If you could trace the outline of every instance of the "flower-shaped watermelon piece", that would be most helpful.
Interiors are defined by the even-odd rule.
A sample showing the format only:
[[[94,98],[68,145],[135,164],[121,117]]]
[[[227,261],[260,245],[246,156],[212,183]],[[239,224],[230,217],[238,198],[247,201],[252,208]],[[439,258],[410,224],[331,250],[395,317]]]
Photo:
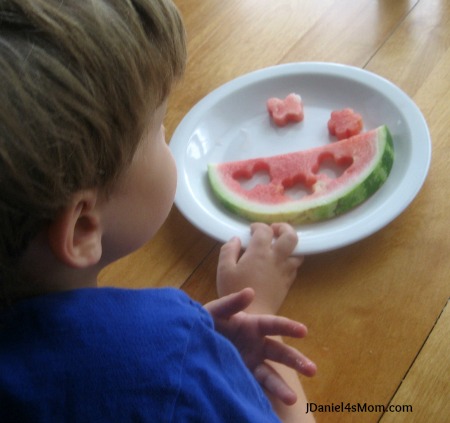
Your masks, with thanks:
[[[362,132],[363,126],[363,120],[361,115],[355,112],[350,108],[345,108],[345,109],[333,111],[331,114],[331,118],[328,122],[328,129],[330,134],[336,136],[338,140],[342,140],[358,134]]]
[[[301,122],[304,118],[303,102],[300,95],[294,93],[290,93],[284,100],[277,98],[271,98],[267,100],[267,109],[274,122],[277,126],[282,127],[286,125],[290,122]]]

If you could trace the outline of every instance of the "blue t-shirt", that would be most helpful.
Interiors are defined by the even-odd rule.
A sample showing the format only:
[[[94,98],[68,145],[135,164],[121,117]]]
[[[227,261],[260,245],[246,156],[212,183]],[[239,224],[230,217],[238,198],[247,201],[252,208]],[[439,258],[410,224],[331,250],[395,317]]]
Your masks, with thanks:
[[[13,309],[3,312],[0,321],[0,422],[56,422],[178,422],[274,422],[278,420],[261,388],[245,366],[233,345],[214,330],[211,317],[204,309],[179,290],[171,289],[129,290],[109,288],[77,290],[52,294],[21,301]]]

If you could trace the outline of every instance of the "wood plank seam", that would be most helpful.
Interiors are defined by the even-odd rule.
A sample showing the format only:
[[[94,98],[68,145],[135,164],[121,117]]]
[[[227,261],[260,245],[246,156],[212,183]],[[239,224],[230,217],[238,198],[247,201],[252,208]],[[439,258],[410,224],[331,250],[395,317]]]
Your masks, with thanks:
[[[432,327],[428,333],[417,353],[411,363],[402,379],[397,388],[391,397],[389,401],[388,405],[391,405],[393,401],[411,370],[424,348],[435,328],[443,314],[450,300],[448,297],[447,301],[442,308],[434,323]],[[384,411],[377,421],[380,422],[386,413],[386,411]]]

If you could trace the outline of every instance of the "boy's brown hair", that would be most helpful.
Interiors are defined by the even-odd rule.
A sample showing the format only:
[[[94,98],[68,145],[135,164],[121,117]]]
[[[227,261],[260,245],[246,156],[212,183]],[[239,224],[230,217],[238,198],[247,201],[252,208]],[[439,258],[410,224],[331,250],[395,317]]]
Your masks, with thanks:
[[[14,282],[16,263],[27,244],[70,200],[72,194],[78,190],[97,187],[108,193],[133,156],[146,125],[154,112],[167,96],[175,79],[183,74],[186,57],[184,29],[176,8],[170,0],[0,0],[0,290],[7,293]]]

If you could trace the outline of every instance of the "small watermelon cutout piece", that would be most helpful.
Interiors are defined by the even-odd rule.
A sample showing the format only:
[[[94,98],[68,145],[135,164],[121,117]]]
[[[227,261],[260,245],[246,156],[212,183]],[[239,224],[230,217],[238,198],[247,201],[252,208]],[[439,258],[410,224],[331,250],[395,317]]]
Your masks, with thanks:
[[[338,142],[307,150],[275,156],[208,165],[208,177],[213,192],[219,201],[229,210],[249,220],[270,223],[283,221],[293,224],[297,224],[325,220],[344,213],[365,201],[377,191],[386,181],[393,165],[394,153],[392,137],[386,125]],[[346,168],[340,176],[332,177],[320,171],[322,162],[331,159],[338,165]],[[268,183],[258,184],[249,189],[244,188],[240,182],[244,179],[249,179],[258,172],[266,172],[269,176]],[[298,199],[289,195],[288,190],[297,184],[306,186],[307,194]]]
[[[355,112],[350,108],[345,108],[345,109],[333,111],[330,118],[328,122],[328,129],[331,135],[335,135],[338,140],[343,140],[358,134],[363,130],[363,120],[361,115]]]
[[[273,97],[268,99],[266,104],[268,112],[272,119],[275,124],[280,127],[286,126],[290,122],[301,122],[304,118],[304,111],[303,102],[301,96],[294,93],[290,93],[284,100],[277,98]]]

